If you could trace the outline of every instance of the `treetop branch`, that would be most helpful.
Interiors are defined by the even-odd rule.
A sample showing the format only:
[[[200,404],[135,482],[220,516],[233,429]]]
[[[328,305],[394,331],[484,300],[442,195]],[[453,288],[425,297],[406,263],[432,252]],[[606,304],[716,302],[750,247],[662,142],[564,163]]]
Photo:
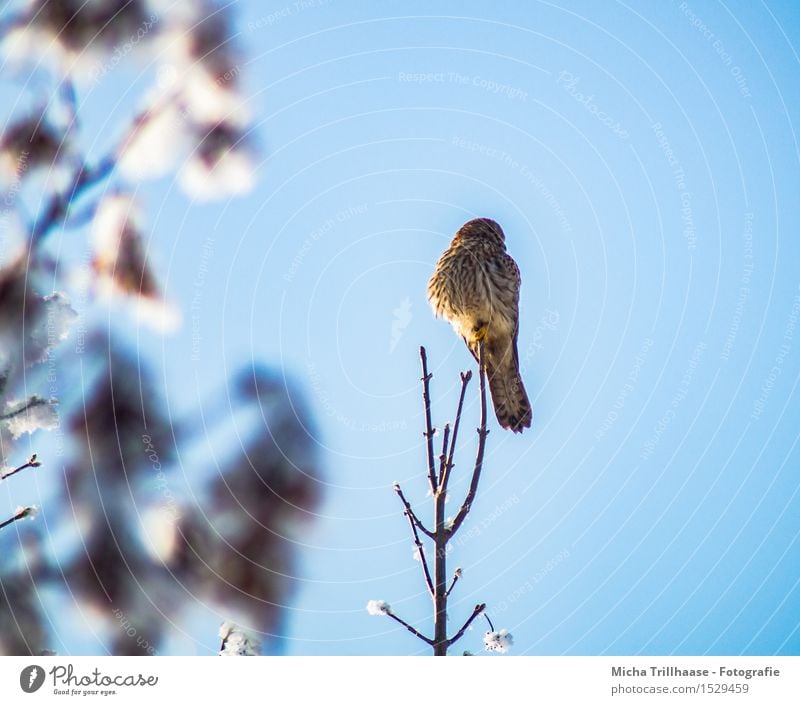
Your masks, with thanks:
[[[443,471],[440,480],[442,491],[446,493],[450,472],[453,466],[454,453],[466,391],[468,385],[472,377],[472,371],[461,373],[461,388],[460,395],[453,427],[452,437],[450,441],[449,454],[446,462],[443,467]]]
[[[438,489],[441,493],[445,491],[442,481],[445,475],[450,435],[450,428],[449,424],[445,424],[444,428],[442,446],[442,451],[439,457]]]
[[[488,434],[487,421],[486,384],[485,376],[483,341],[479,346],[479,359],[480,415],[480,425],[477,430],[478,436],[478,444],[475,463],[468,493],[447,534],[452,536],[460,527],[470,510],[476,494],[481,474],[486,442],[486,438]]]
[[[435,494],[437,487],[437,481],[435,473],[435,466],[433,440],[435,430],[432,425],[431,417],[430,382],[432,375],[428,373],[427,362],[427,355],[424,346],[420,346],[420,354],[422,367],[423,397],[424,404],[426,429],[424,433],[427,443],[428,476],[432,494]]]

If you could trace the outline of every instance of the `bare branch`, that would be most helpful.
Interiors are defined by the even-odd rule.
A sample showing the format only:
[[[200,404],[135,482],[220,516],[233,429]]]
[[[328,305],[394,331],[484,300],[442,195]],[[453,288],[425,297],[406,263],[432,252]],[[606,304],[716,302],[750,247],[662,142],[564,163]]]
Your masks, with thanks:
[[[428,476],[434,502],[433,530],[429,531],[414,512],[397,482],[393,485],[403,505],[422,566],[427,587],[433,599],[434,611],[434,635],[432,639],[426,637],[390,611],[386,613],[420,639],[431,646],[435,656],[446,656],[449,647],[457,641],[485,609],[485,603],[477,604],[471,616],[452,638],[447,637],[447,604],[449,596],[462,575],[461,567],[450,578],[447,574],[447,543],[466,518],[476,495],[484,458],[487,429],[486,375],[484,365],[484,348],[482,342],[479,347],[480,401],[480,419],[478,448],[469,491],[455,518],[452,522],[445,519],[445,505],[449,476],[454,465],[453,461],[467,387],[472,377],[471,371],[461,373],[461,389],[455,417],[452,428],[448,423],[444,426],[441,452],[437,471],[433,447],[434,431],[431,420],[430,380],[432,376],[428,371],[425,347],[419,347],[422,366],[423,397],[425,412],[425,435],[427,448]],[[420,531],[433,540],[434,548],[432,573],[420,537]]]
[[[450,472],[454,464],[453,461],[454,453],[463,407],[465,397],[466,389],[472,377],[472,373],[470,369],[466,372],[461,374],[461,379],[462,385],[453,428],[452,438],[450,442],[449,454],[440,482],[446,494]]]
[[[467,630],[475,619],[482,613],[484,613],[486,606],[485,602],[475,606],[473,612],[461,628],[448,642],[448,646],[452,646],[455,642],[459,640]]]
[[[426,643],[432,646],[433,641],[427,637],[422,634],[417,630],[409,624],[392,612],[390,611],[386,613],[386,616],[390,617],[403,626],[414,635]]]
[[[403,493],[398,483],[394,483],[394,488],[404,506],[406,512],[414,522],[417,528],[430,538],[434,538],[433,532],[428,529],[424,525],[414,512],[410,504]]]
[[[449,445],[448,444],[450,436],[450,428],[449,424],[445,424],[443,435],[442,451],[439,457],[439,464],[438,485],[439,491],[444,491],[442,483],[446,468],[448,449]]]
[[[4,480],[25,469],[29,468],[33,468],[41,466],[41,462],[37,460],[37,454],[33,454],[26,463],[16,468],[4,473],[0,471],[0,480]]]
[[[16,515],[5,521],[0,522],[0,529],[4,528],[21,519],[22,517],[18,515]]]
[[[446,656],[448,647],[447,630],[447,582],[446,565],[448,536],[446,527],[445,512],[446,496],[441,485],[434,495],[434,523],[435,527],[434,578],[435,589],[434,598],[434,656]],[[449,434],[449,427],[445,429],[445,448]],[[446,457],[443,452],[443,464]]]
[[[452,581],[445,594],[448,598],[455,585],[460,578],[462,573],[461,568],[457,568],[453,576]]]
[[[433,441],[435,430],[432,426],[431,415],[431,405],[429,383],[432,375],[428,373],[427,364],[427,357],[425,348],[421,345],[420,354],[422,367],[423,397],[425,412],[425,417],[426,429],[424,433],[427,443],[428,474],[430,486],[432,494],[435,494],[437,486],[435,471]]]
[[[4,528],[17,521],[27,518],[33,518],[38,512],[38,508],[34,506],[30,506],[26,507],[20,507],[11,518],[0,523],[0,529]]]
[[[478,434],[478,445],[472,478],[468,493],[448,532],[448,536],[452,536],[460,527],[470,510],[476,494],[479,482],[485,450],[486,438],[488,434],[487,425],[487,413],[486,390],[484,359],[484,350],[483,341],[479,345],[479,368],[481,416],[480,426],[477,430]]]
[[[433,583],[424,551],[424,547],[420,540],[418,532],[414,520],[407,510],[403,513],[408,517],[410,526],[413,536],[414,542],[418,552],[419,559],[421,563],[427,586],[432,597],[434,597],[435,593]]]

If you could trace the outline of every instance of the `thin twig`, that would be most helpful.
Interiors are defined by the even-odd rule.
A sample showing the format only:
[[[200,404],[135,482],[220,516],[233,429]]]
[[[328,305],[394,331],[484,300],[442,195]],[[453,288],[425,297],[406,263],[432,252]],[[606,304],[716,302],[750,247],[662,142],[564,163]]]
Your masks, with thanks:
[[[484,616],[488,623],[491,632],[494,632],[494,627],[492,622],[487,613],[484,612]]]
[[[403,513],[408,517],[414,541],[422,567],[427,586],[432,597],[434,597],[435,593],[433,583],[427,562],[424,550],[424,546],[420,540],[418,532],[414,520],[407,510]]]
[[[4,480],[27,468],[33,468],[41,466],[41,462],[37,460],[37,454],[33,454],[26,463],[6,473],[0,473],[0,480]]]
[[[432,426],[431,415],[431,405],[429,383],[432,375],[428,373],[427,364],[427,357],[425,348],[421,345],[420,354],[422,367],[423,397],[425,412],[426,429],[424,433],[427,443],[428,474],[431,491],[435,496],[437,483],[435,471],[433,440],[435,430]]]
[[[0,529],[4,528],[21,519],[22,517],[18,515],[16,515],[11,518],[7,520],[0,522]]]
[[[448,444],[450,437],[450,428],[449,424],[445,424],[443,434],[442,451],[439,457],[439,463],[438,486],[439,491],[443,493],[444,489],[442,483],[445,472],[448,452],[449,445]]]
[[[440,480],[443,490],[446,494],[450,472],[454,464],[453,461],[454,453],[463,407],[465,397],[466,389],[472,376],[472,372],[468,370],[467,372],[461,374],[461,379],[462,385],[450,443],[449,455]]]
[[[472,478],[468,493],[448,532],[449,537],[453,535],[460,527],[470,510],[476,494],[481,473],[487,434],[487,414],[486,391],[484,363],[484,354],[483,341],[479,345],[479,368],[481,415],[480,426],[477,430],[478,434],[478,445]]]
[[[430,645],[432,645],[433,641],[427,637],[422,634],[417,630],[409,624],[389,610],[386,615],[390,617],[403,626],[414,635],[418,638]]]
[[[447,599],[461,576],[461,568],[456,570],[449,583],[446,573],[447,543],[466,518],[476,495],[484,458],[487,428],[486,378],[484,364],[484,347],[482,341],[479,346],[479,367],[480,419],[478,447],[469,491],[455,519],[451,522],[445,519],[445,504],[449,475],[454,465],[453,459],[467,387],[472,375],[470,371],[461,374],[462,385],[452,432],[449,424],[445,425],[438,471],[433,446],[434,430],[431,419],[430,380],[432,376],[428,371],[425,347],[420,347],[425,417],[425,435],[427,448],[428,478],[434,502],[434,531],[427,530],[415,513],[396,482],[393,486],[403,505],[423,569],[427,587],[433,598],[434,608],[434,635],[431,640],[389,610],[385,613],[431,647],[435,656],[446,656],[449,647],[460,639],[473,622],[485,609],[486,605],[482,603],[475,606],[472,614],[452,639],[447,637]],[[432,576],[420,537],[420,530],[434,540],[433,572]]]
[[[482,613],[484,613],[486,606],[485,602],[480,604],[476,605],[472,614],[457,633],[448,641],[448,646],[452,646],[455,642],[459,640],[467,630],[475,619]]]
[[[417,516],[402,491],[399,484],[395,483],[394,488],[404,506],[406,512],[414,522],[417,528],[430,538],[434,538],[434,533],[425,527],[421,520]]]
[[[455,585],[458,581],[461,575],[461,570],[459,567],[454,573],[452,581],[446,592],[446,597],[450,595]]]
[[[13,523],[21,520],[31,516],[35,516],[36,512],[37,511],[35,507],[24,507],[19,511],[11,518],[0,523],[0,529],[5,528]]]

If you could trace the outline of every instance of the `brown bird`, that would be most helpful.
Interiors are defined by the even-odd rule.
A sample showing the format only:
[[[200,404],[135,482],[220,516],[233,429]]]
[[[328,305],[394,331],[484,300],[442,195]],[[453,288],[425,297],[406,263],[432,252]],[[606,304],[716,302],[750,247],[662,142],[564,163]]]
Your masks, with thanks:
[[[480,341],[484,342],[484,364],[498,421],[502,427],[518,433],[532,424],[532,409],[520,376],[517,345],[519,321],[518,308],[521,278],[518,266],[506,250],[504,233],[500,225],[491,219],[481,218],[469,221],[458,230],[449,247],[441,256],[427,287],[427,297],[436,315],[444,318],[464,340],[477,361]]]

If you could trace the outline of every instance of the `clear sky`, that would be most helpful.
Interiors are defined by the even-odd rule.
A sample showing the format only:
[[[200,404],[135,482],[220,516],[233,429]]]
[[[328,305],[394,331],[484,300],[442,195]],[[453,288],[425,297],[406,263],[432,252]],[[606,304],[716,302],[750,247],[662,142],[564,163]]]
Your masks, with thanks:
[[[433,512],[425,491],[418,347],[428,347],[435,425],[453,419],[460,372],[474,362],[447,324],[432,317],[424,288],[439,255],[462,222],[481,215],[500,221],[522,274],[519,346],[523,377],[534,406],[534,428],[518,436],[500,429],[493,417],[479,499],[456,541],[450,564],[465,569],[451,600],[451,631],[460,626],[476,602],[485,602],[496,626],[512,630],[518,654],[800,654],[800,450],[797,446],[800,366],[800,242],[798,238],[800,17],[793,2],[416,2],[238,2],[238,26],[247,61],[243,68],[261,159],[255,190],[222,206],[193,204],[167,179],[145,188],[153,251],[168,294],[184,311],[184,327],[164,339],[143,329],[137,342],[161,371],[174,410],[193,408],[227,374],[256,359],[278,366],[304,390],[316,413],[325,487],[323,503],[301,549],[300,588],[288,610],[286,654],[415,654],[427,650],[400,626],[365,612],[368,599],[385,599],[406,619],[429,633],[431,608],[392,481],[398,480],[424,517]],[[453,494],[463,491],[474,454],[478,390],[471,388],[457,455]],[[198,613],[195,637],[208,630],[207,644],[174,643],[177,651],[214,649],[215,617]],[[202,267],[207,267],[196,318],[202,353],[193,361],[192,302]],[[482,624],[458,645],[479,651]],[[131,113],[125,101],[102,115],[103,121]]]

